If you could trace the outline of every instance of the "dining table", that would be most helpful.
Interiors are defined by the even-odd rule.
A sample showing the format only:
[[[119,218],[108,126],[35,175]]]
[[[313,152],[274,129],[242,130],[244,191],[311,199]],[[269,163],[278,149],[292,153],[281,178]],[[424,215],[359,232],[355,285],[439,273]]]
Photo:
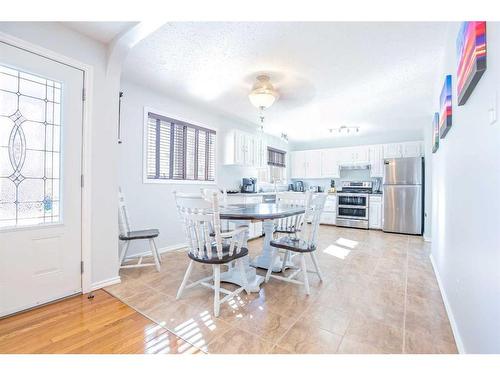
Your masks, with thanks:
[[[252,203],[250,204],[228,204],[220,208],[220,218],[236,225],[245,225],[250,222],[261,221],[263,222],[264,239],[261,253],[252,259],[247,258],[245,261],[245,270],[247,278],[249,292],[259,292],[261,283],[266,279],[256,273],[256,268],[268,269],[271,265],[271,257],[272,253],[270,243],[273,238],[275,224],[275,220],[302,214],[306,211],[304,206],[275,203]],[[228,270],[221,274],[221,281],[236,284],[242,286],[241,274],[238,268],[234,264],[230,264]],[[278,258],[273,266],[273,272],[280,272],[284,263]],[[247,248],[247,242],[243,245]]]

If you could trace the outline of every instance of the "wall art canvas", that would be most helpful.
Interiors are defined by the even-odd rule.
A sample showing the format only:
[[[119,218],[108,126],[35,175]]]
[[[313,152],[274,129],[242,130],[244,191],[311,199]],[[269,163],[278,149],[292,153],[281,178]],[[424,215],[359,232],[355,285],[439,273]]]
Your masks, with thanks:
[[[487,55],[486,48],[486,21],[471,21],[462,23],[457,39],[457,55],[458,59],[457,76],[457,89],[458,105],[460,106],[465,104],[472,93],[475,87],[486,69],[486,59]]]
[[[433,147],[432,148],[432,152],[434,153],[438,150],[439,146],[439,114],[437,111],[434,115],[432,126],[432,143]]]
[[[439,125],[439,130],[440,138],[444,138],[452,125],[452,75],[447,75],[445,79],[444,85],[441,92],[440,99]]]

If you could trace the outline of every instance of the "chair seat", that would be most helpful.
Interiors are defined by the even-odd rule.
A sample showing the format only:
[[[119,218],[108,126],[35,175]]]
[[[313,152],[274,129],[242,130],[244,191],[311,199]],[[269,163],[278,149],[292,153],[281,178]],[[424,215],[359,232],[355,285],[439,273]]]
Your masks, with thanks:
[[[212,245],[212,256],[209,258],[205,250],[203,258],[197,257],[190,252],[188,252],[189,258],[193,260],[201,263],[210,264],[224,264],[243,257],[248,255],[248,249],[243,247],[239,249],[240,251],[239,253],[233,252],[233,254],[229,256],[229,251],[230,245],[223,245],[222,252],[222,258],[218,257],[215,245]]]
[[[159,229],[148,229],[146,230],[139,230],[127,232],[126,234],[120,234],[119,237],[120,240],[130,240],[145,239],[149,239],[158,237],[159,233]]]
[[[273,231],[276,233],[293,234],[297,233],[298,231],[295,229],[287,229],[277,228]]]
[[[282,237],[271,241],[270,244],[273,247],[302,253],[316,251],[316,246],[309,247],[305,240],[288,237]]]

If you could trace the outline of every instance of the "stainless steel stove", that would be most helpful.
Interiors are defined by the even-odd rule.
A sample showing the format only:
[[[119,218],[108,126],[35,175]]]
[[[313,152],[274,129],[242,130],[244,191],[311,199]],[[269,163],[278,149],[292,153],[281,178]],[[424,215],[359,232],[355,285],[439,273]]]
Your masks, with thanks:
[[[342,190],[337,193],[337,212],[336,225],[340,226],[357,228],[368,229],[369,207],[369,194],[372,193],[373,185],[371,181],[341,181]]]

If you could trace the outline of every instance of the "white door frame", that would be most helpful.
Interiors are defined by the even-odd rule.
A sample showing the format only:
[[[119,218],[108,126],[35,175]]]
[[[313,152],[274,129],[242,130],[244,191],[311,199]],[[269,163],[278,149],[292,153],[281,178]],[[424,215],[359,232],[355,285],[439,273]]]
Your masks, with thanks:
[[[84,177],[84,183],[82,188],[81,231],[81,260],[83,263],[83,271],[81,275],[82,293],[87,293],[91,291],[92,280],[91,277],[91,216],[91,149],[92,119],[93,79],[93,67],[74,59],[45,48],[23,40],[0,31],[0,41],[27,51],[83,71],[84,75],[84,81],[83,83],[86,95],[83,105],[82,128],[82,174]]]

